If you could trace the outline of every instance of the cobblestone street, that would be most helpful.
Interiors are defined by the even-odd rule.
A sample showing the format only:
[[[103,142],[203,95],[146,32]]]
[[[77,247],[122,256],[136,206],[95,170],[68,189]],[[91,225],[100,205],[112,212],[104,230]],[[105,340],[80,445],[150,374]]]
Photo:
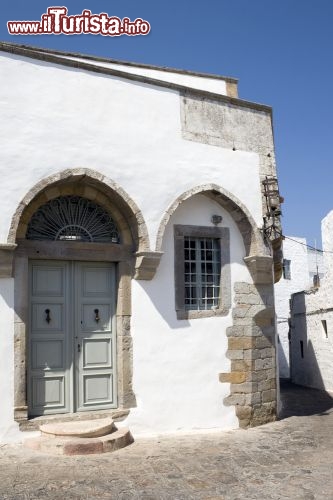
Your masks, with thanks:
[[[282,387],[283,401],[283,420],[253,429],[148,439],[138,439],[130,446],[110,454],[75,457],[50,456],[25,449],[17,445],[2,445],[0,449],[0,498],[17,500],[44,499],[143,499],[147,500],[168,499],[172,500],[203,499],[208,500],[265,499],[333,499],[333,399],[325,393],[286,384]]]

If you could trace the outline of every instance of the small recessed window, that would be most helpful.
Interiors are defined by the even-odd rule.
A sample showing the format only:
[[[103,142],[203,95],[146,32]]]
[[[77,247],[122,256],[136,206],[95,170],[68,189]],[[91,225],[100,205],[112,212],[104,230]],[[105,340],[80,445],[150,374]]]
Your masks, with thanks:
[[[220,250],[220,243],[219,239],[213,238],[196,238],[184,236],[184,272],[185,294],[185,310],[206,310],[218,308],[220,296],[221,263]]]
[[[283,259],[283,278],[287,280],[290,280],[291,278],[291,261],[286,259]]]
[[[304,344],[302,340],[300,342],[300,350],[301,358],[304,358]]]
[[[322,328],[325,338],[328,338],[327,320],[321,320]]]
[[[174,229],[175,239],[175,293],[177,317],[183,319],[227,314],[231,304],[230,265],[229,228],[176,225]]]

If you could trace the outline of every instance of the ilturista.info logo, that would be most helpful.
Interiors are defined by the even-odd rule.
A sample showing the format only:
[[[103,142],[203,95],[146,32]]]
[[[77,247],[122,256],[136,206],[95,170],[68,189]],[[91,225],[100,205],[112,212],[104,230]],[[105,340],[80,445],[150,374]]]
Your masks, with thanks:
[[[83,34],[90,34],[108,36],[120,36],[124,35],[131,36],[145,35],[149,34],[151,27],[148,21],[138,18],[132,21],[127,16],[122,19],[115,16],[110,16],[106,13],[93,14],[89,9],[84,9],[80,15],[68,15],[68,9],[63,6],[55,6],[47,8],[47,13],[41,15],[41,21],[8,21],[7,26],[9,34],[14,35],[38,35],[53,34],[57,35],[62,34],[68,35]]]

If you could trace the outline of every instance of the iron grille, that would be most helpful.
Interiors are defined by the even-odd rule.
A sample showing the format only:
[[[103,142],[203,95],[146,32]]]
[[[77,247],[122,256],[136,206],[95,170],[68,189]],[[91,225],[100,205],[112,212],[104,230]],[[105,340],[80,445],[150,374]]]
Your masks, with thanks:
[[[28,226],[26,238],[30,240],[52,240],[69,241],[92,242],[108,242],[119,243],[120,239],[118,230],[113,220],[106,210],[99,205],[89,200],[78,196],[61,196],[50,201],[39,208],[32,217]]]
[[[212,238],[200,238],[184,237],[184,255],[185,277],[185,309],[190,310],[208,310],[218,308],[219,304],[220,292],[221,264],[220,245],[220,240]]]

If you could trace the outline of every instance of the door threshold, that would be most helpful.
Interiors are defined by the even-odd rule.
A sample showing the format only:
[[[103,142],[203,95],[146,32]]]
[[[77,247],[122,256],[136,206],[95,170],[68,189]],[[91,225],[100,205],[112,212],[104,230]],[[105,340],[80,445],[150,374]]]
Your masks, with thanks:
[[[98,410],[72,413],[45,415],[31,418],[27,420],[19,422],[19,427],[21,431],[32,431],[39,430],[39,426],[49,423],[55,423],[75,421],[81,421],[99,419],[110,417],[115,421],[122,421],[129,415],[130,409],[124,409],[118,408],[120,409]]]

